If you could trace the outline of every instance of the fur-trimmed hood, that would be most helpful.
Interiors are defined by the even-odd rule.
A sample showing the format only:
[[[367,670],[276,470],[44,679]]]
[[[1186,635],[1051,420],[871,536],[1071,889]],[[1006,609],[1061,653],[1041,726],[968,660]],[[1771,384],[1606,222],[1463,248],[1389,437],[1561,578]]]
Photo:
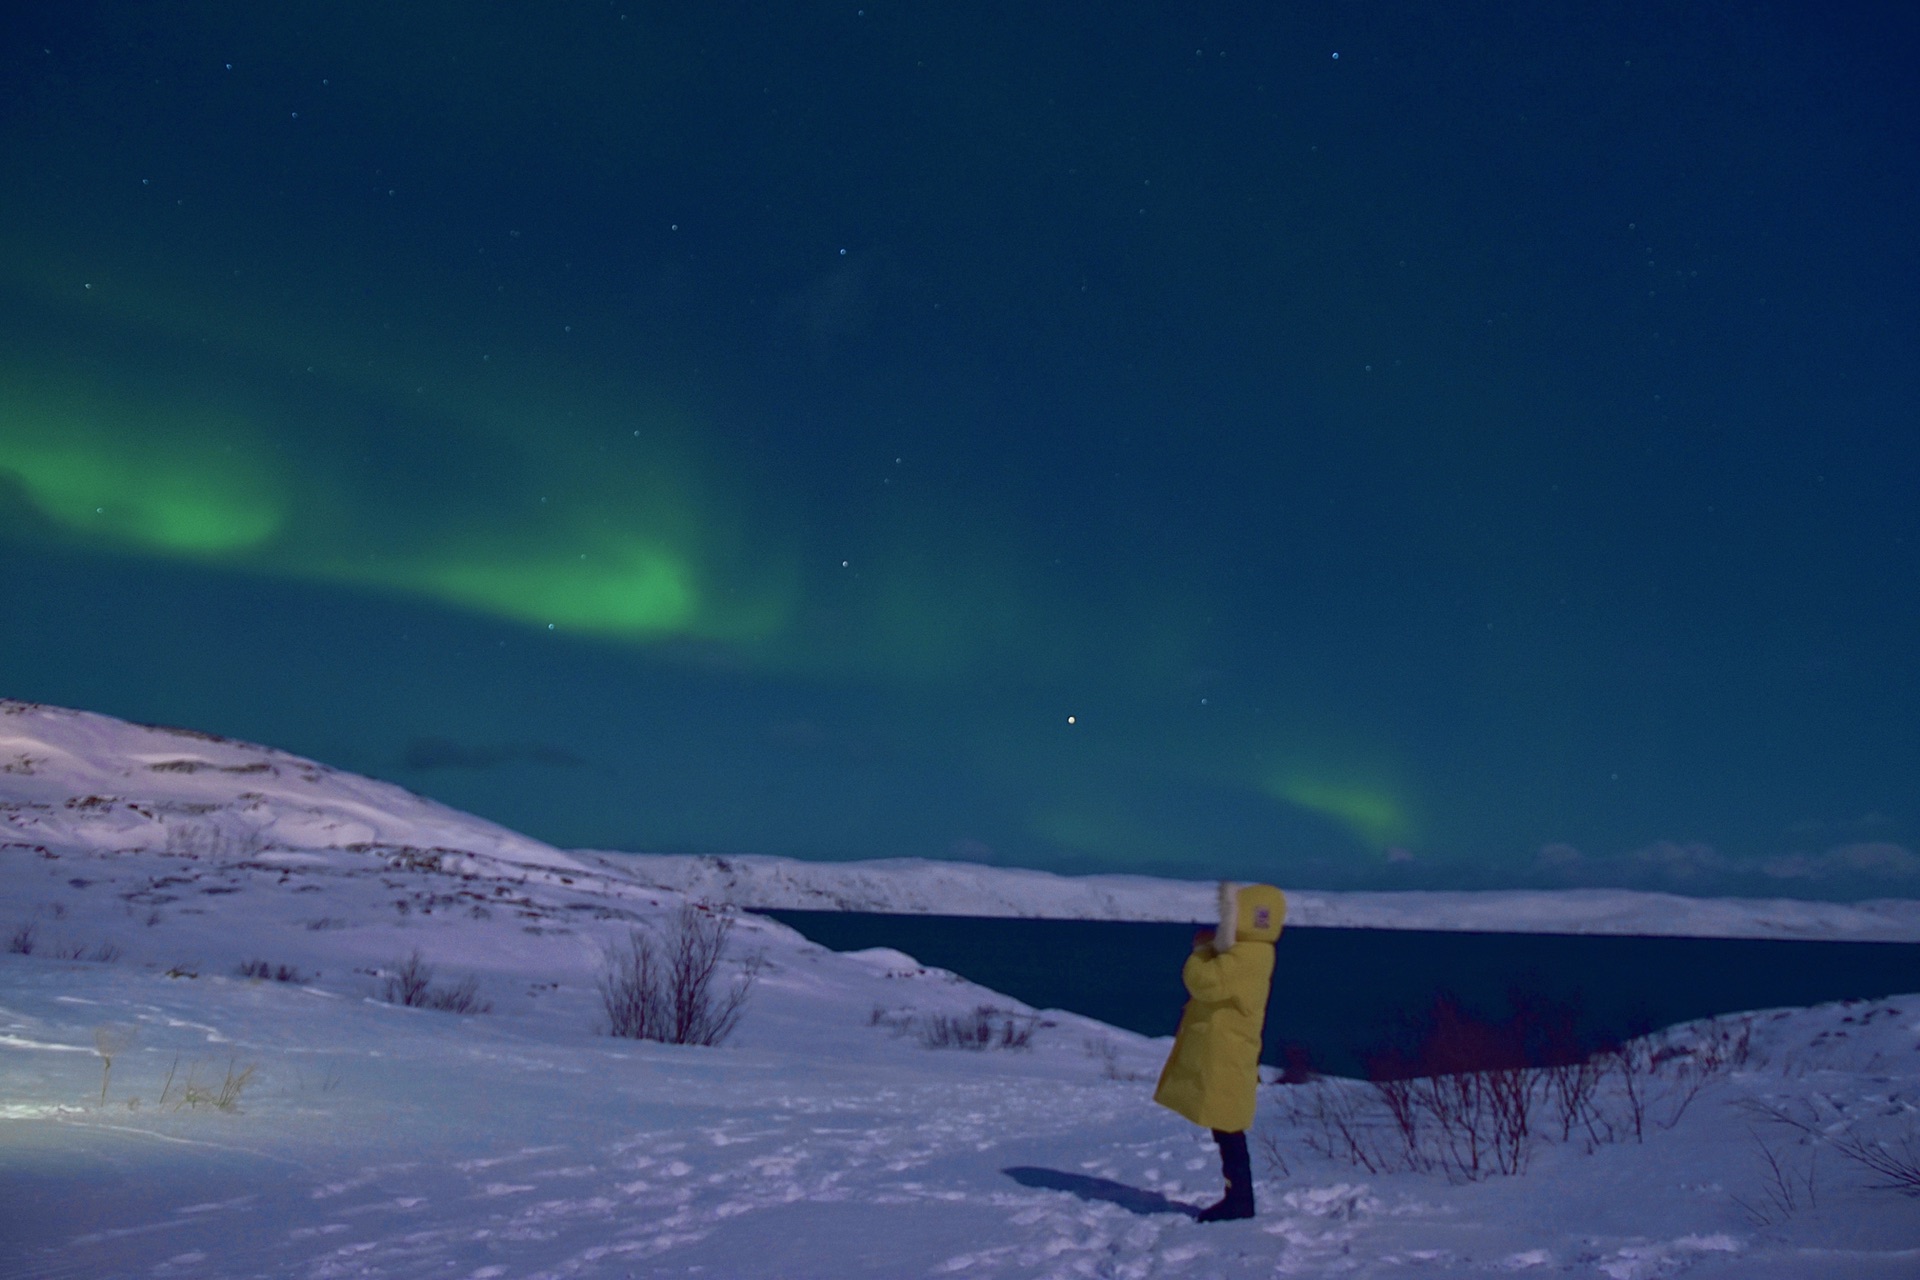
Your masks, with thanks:
[[[1219,921],[1213,945],[1216,951],[1228,951],[1239,941],[1275,942],[1280,934],[1286,915],[1286,898],[1275,886],[1260,884],[1242,886],[1229,881],[1221,881],[1219,888]]]

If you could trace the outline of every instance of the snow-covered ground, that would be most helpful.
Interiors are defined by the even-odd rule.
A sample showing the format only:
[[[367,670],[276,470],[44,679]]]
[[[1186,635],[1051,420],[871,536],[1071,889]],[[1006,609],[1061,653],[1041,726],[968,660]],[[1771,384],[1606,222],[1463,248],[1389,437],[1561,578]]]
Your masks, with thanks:
[[[637,927],[664,927],[683,901],[611,856],[569,855],[391,788],[258,747],[0,701],[0,1274],[9,1277],[1080,1276],[1481,1275],[1920,1276],[1920,1201],[1884,1188],[1840,1149],[1848,1137],[1920,1148],[1920,997],[1762,1014],[1720,1036],[1697,1026],[1665,1037],[1675,1057],[1635,1080],[1649,1100],[1641,1141],[1627,1131],[1626,1076],[1609,1076],[1593,1102],[1618,1141],[1565,1140],[1544,1101],[1522,1173],[1467,1182],[1438,1172],[1371,1172],[1324,1153],[1327,1113],[1365,1103],[1364,1086],[1336,1082],[1264,1089],[1255,1140],[1261,1211],[1251,1222],[1197,1225],[1186,1211],[1220,1191],[1211,1141],[1147,1097],[1166,1046],[1068,1014],[1032,1010],[891,951],[833,955],[767,919],[739,917],[726,979],[750,956],[763,961],[738,1031],[720,1047],[673,1046],[604,1036],[595,982],[605,950]],[[416,949],[446,987],[471,977],[491,1012],[464,1016],[381,1001],[384,981]],[[1025,1049],[928,1048],[920,1032],[984,1005],[1033,1036]],[[1747,1044],[1703,1075],[1704,1044]],[[1752,1109],[1759,1101],[1811,1124],[1820,1138]]]

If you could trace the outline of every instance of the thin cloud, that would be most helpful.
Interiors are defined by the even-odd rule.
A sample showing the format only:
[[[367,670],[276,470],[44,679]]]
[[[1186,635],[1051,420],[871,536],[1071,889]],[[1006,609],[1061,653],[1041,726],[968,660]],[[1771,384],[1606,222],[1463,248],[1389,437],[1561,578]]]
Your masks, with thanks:
[[[1920,855],[1902,845],[1885,841],[1849,842],[1817,852],[1804,852],[1753,859],[1732,858],[1703,841],[1657,841],[1622,854],[1593,856],[1564,841],[1545,844],[1536,853],[1531,867],[1534,880],[1569,886],[1612,887],[1724,893],[1780,892],[1789,883],[1829,890],[1899,885],[1905,888],[1920,880]]]
[[[1817,855],[1797,854],[1764,859],[1759,867],[1763,874],[1776,879],[1824,880],[1839,877],[1859,877],[1887,880],[1908,880],[1920,878],[1920,856],[1900,845],[1888,841],[1852,843],[1831,848]]]

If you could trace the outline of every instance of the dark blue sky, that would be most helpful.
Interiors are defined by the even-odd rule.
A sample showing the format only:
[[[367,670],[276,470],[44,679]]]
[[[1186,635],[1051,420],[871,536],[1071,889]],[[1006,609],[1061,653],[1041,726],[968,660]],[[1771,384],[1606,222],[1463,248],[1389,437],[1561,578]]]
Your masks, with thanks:
[[[1067,869],[1219,873],[1321,887],[1629,883],[1701,892],[1888,896],[1920,886],[1919,249],[1920,20],[1905,6],[1586,6],[1576,18],[1524,4],[969,6],[77,3],[12,6],[0,36],[0,692],[259,739],[389,779],[566,845],[858,857],[918,854]]]

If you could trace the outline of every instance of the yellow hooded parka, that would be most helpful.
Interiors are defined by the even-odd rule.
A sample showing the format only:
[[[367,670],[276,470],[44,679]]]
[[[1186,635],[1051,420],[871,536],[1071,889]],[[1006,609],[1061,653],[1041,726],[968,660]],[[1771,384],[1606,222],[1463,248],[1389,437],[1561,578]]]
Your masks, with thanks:
[[[1184,1009],[1173,1047],[1154,1094],[1155,1101],[1210,1129],[1234,1133],[1248,1129],[1253,1121],[1262,1031],[1275,961],[1273,945],[1280,933],[1287,909],[1283,892],[1270,885],[1237,886],[1221,884],[1221,923],[1212,943],[1197,945],[1183,966],[1182,978],[1190,997]]]

